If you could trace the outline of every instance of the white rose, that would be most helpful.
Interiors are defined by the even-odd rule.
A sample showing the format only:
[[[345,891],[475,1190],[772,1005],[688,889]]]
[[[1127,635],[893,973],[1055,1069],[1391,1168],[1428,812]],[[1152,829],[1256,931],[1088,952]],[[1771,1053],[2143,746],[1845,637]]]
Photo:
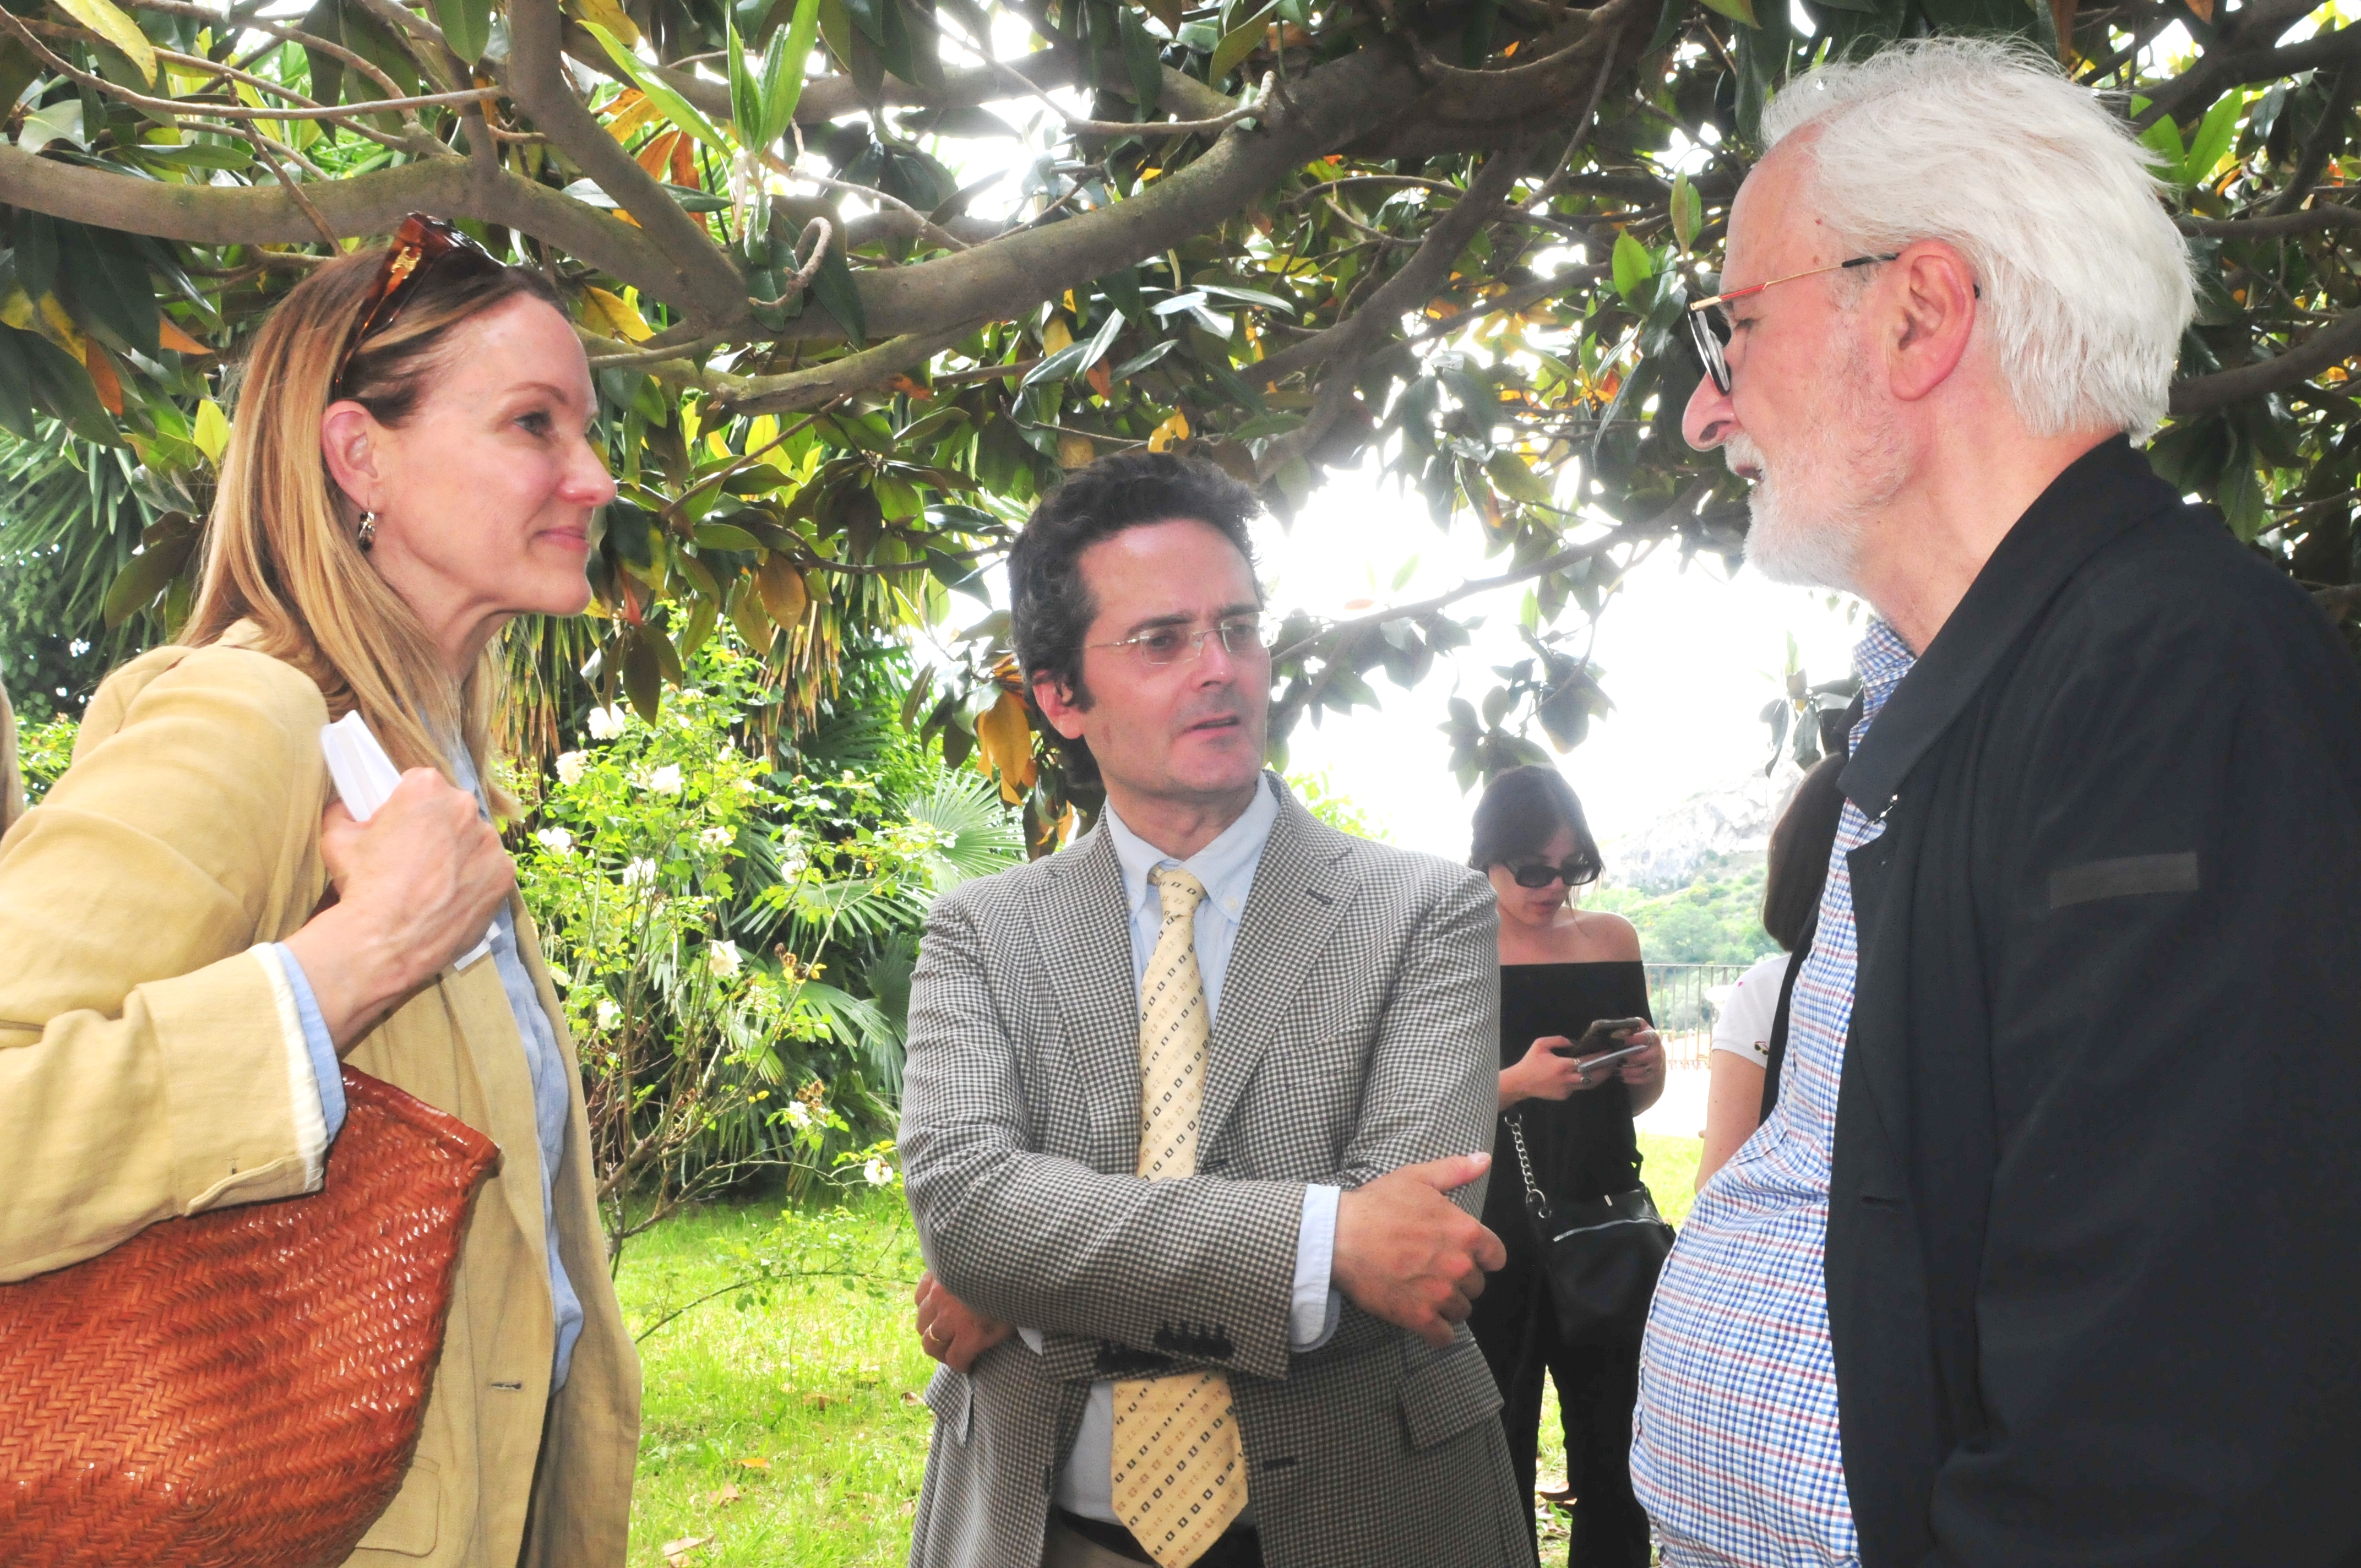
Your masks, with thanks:
[[[734,834],[726,827],[716,825],[703,829],[699,835],[699,841],[708,848],[718,849],[728,847],[734,841]]]
[[[681,769],[676,765],[665,765],[647,776],[645,787],[654,794],[675,795],[681,792],[683,784]]]
[[[622,882],[626,887],[642,887],[653,883],[656,874],[656,868],[653,861],[645,858],[636,858],[628,862],[622,872]]]
[[[588,716],[587,728],[592,740],[612,740],[623,732],[625,717],[623,708],[619,705],[604,707],[594,707]]]
[[[562,784],[569,786],[578,784],[584,773],[587,758],[582,751],[562,752],[556,759],[556,773]]]
[[[717,977],[729,978],[740,973],[741,955],[734,943],[727,940],[708,942],[707,949],[707,960],[709,970]]]
[[[570,854],[574,841],[569,832],[561,827],[552,827],[538,831],[533,836],[544,848],[552,853],[562,857]]]
[[[609,999],[602,997],[597,1003],[596,1015],[598,1027],[603,1031],[611,1031],[618,1027],[622,1020],[622,1012],[616,1003]]]
[[[883,1157],[873,1157],[864,1164],[863,1173],[870,1185],[882,1187],[890,1183],[894,1177],[893,1169]]]
[[[790,1101],[785,1108],[785,1113],[790,1122],[797,1128],[807,1128],[811,1124],[813,1118],[807,1106],[802,1101]]]

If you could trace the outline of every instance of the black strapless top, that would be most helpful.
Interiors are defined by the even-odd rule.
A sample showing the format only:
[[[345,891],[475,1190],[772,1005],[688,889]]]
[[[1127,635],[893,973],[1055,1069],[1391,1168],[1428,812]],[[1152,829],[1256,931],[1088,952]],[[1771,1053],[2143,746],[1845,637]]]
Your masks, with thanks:
[[[1521,1118],[1527,1146],[1541,1188],[1557,1201],[1591,1198],[1639,1186],[1641,1166],[1629,1090],[1619,1078],[1557,1102],[1526,1099],[1506,1113]],[[1500,1064],[1505,1069],[1521,1059],[1536,1038],[1557,1035],[1576,1041],[1598,1019],[1650,1015],[1644,966],[1633,961],[1502,965]],[[1514,1254],[1528,1251],[1532,1244],[1523,1210],[1524,1190],[1505,1117],[1497,1127],[1494,1162],[1483,1218]]]

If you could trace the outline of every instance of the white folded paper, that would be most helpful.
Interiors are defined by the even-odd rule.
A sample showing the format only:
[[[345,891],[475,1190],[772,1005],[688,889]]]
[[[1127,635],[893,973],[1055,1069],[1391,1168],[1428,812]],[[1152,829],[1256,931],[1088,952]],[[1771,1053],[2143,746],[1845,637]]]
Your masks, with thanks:
[[[321,745],[338,795],[356,821],[366,822],[380,808],[399,784],[401,774],[357,710],[321,730]],[[458,959],[456,967],[465,969],[489,953],[496,924],[477,945]]]

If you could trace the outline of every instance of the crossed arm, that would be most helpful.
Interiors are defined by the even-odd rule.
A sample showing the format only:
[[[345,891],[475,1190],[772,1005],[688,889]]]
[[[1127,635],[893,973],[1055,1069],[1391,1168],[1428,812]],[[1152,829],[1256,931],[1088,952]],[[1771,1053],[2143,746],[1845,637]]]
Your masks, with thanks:
[[[919,1329],[930,1353],[962,1368],[1020,1321],[1148,1349],[1172,1316],[1225,1325],[1239,1371],[1281,1376],[1304,1184],[1202,1177],[1153,1183],[1028,1151],[1015,1047],[994,1014],[972,917],[959,906],[930,924],[914,1000],[904,1135],[910,1198],[935,1270],[919,1285]],[[1497,1009],[1492,903],[1473,878],[1438,896],[1411,957],[1397,972],[1362,1089],[1360,1122],[1330,1181],[1340,1188],[1331,1280],[1356,1306],[1439,1344],[1446,1343],[1503,1252],[1475,1217],[1489,1153],[1467,1153],[1489,1141]]]

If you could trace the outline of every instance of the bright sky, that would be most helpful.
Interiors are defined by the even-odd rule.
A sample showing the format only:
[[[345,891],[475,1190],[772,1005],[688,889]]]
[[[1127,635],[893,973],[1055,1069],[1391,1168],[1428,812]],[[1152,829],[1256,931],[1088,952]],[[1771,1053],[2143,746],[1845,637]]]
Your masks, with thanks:
[[[1718,556],[1694,558],[1684,566],[1669,543],[1635,571],[1604,612],[1595,654],[1615,708],[1561,764],[1602,840],[1634,830],[1689,795],[1732,784],[1768,760],[1769,735],[1757,715],[1779,688],[1788,634],[1794,634],[1804,668],[1815,682],[1846,674],[1861,623],[1822,593],[1774,585],[1744,567],[1730,578]],[[1496,681],[1491,668],[1525,655],[1514,626],[1523,590],[1515,587],[1460,606],[1486,618],[1472,644],[1408,693],[1372,674],[1383,707],[1301,721],[1290,738],[1290,772],[1327,772],[1332,785],[1381,819],[1397,843],[1458,859],[1465,856],[1475,794],[1463,795],[1448,769],[1449,746],[1438,729],[1455,691],[1476,703]],[[1446,536],[1430,522],[1423,502],[1366,473],[1335,475],[1286,532],[1270,523],[1259,546],[1273,608],[1339,614],[1355,598],[1400,603],[1443,592],[1468,577],[1496,576],[1502,565],[1485,561],[1472,528]],[[1415,554],[1419,570],[1398,594],[1389,591],[1397,568]]]

